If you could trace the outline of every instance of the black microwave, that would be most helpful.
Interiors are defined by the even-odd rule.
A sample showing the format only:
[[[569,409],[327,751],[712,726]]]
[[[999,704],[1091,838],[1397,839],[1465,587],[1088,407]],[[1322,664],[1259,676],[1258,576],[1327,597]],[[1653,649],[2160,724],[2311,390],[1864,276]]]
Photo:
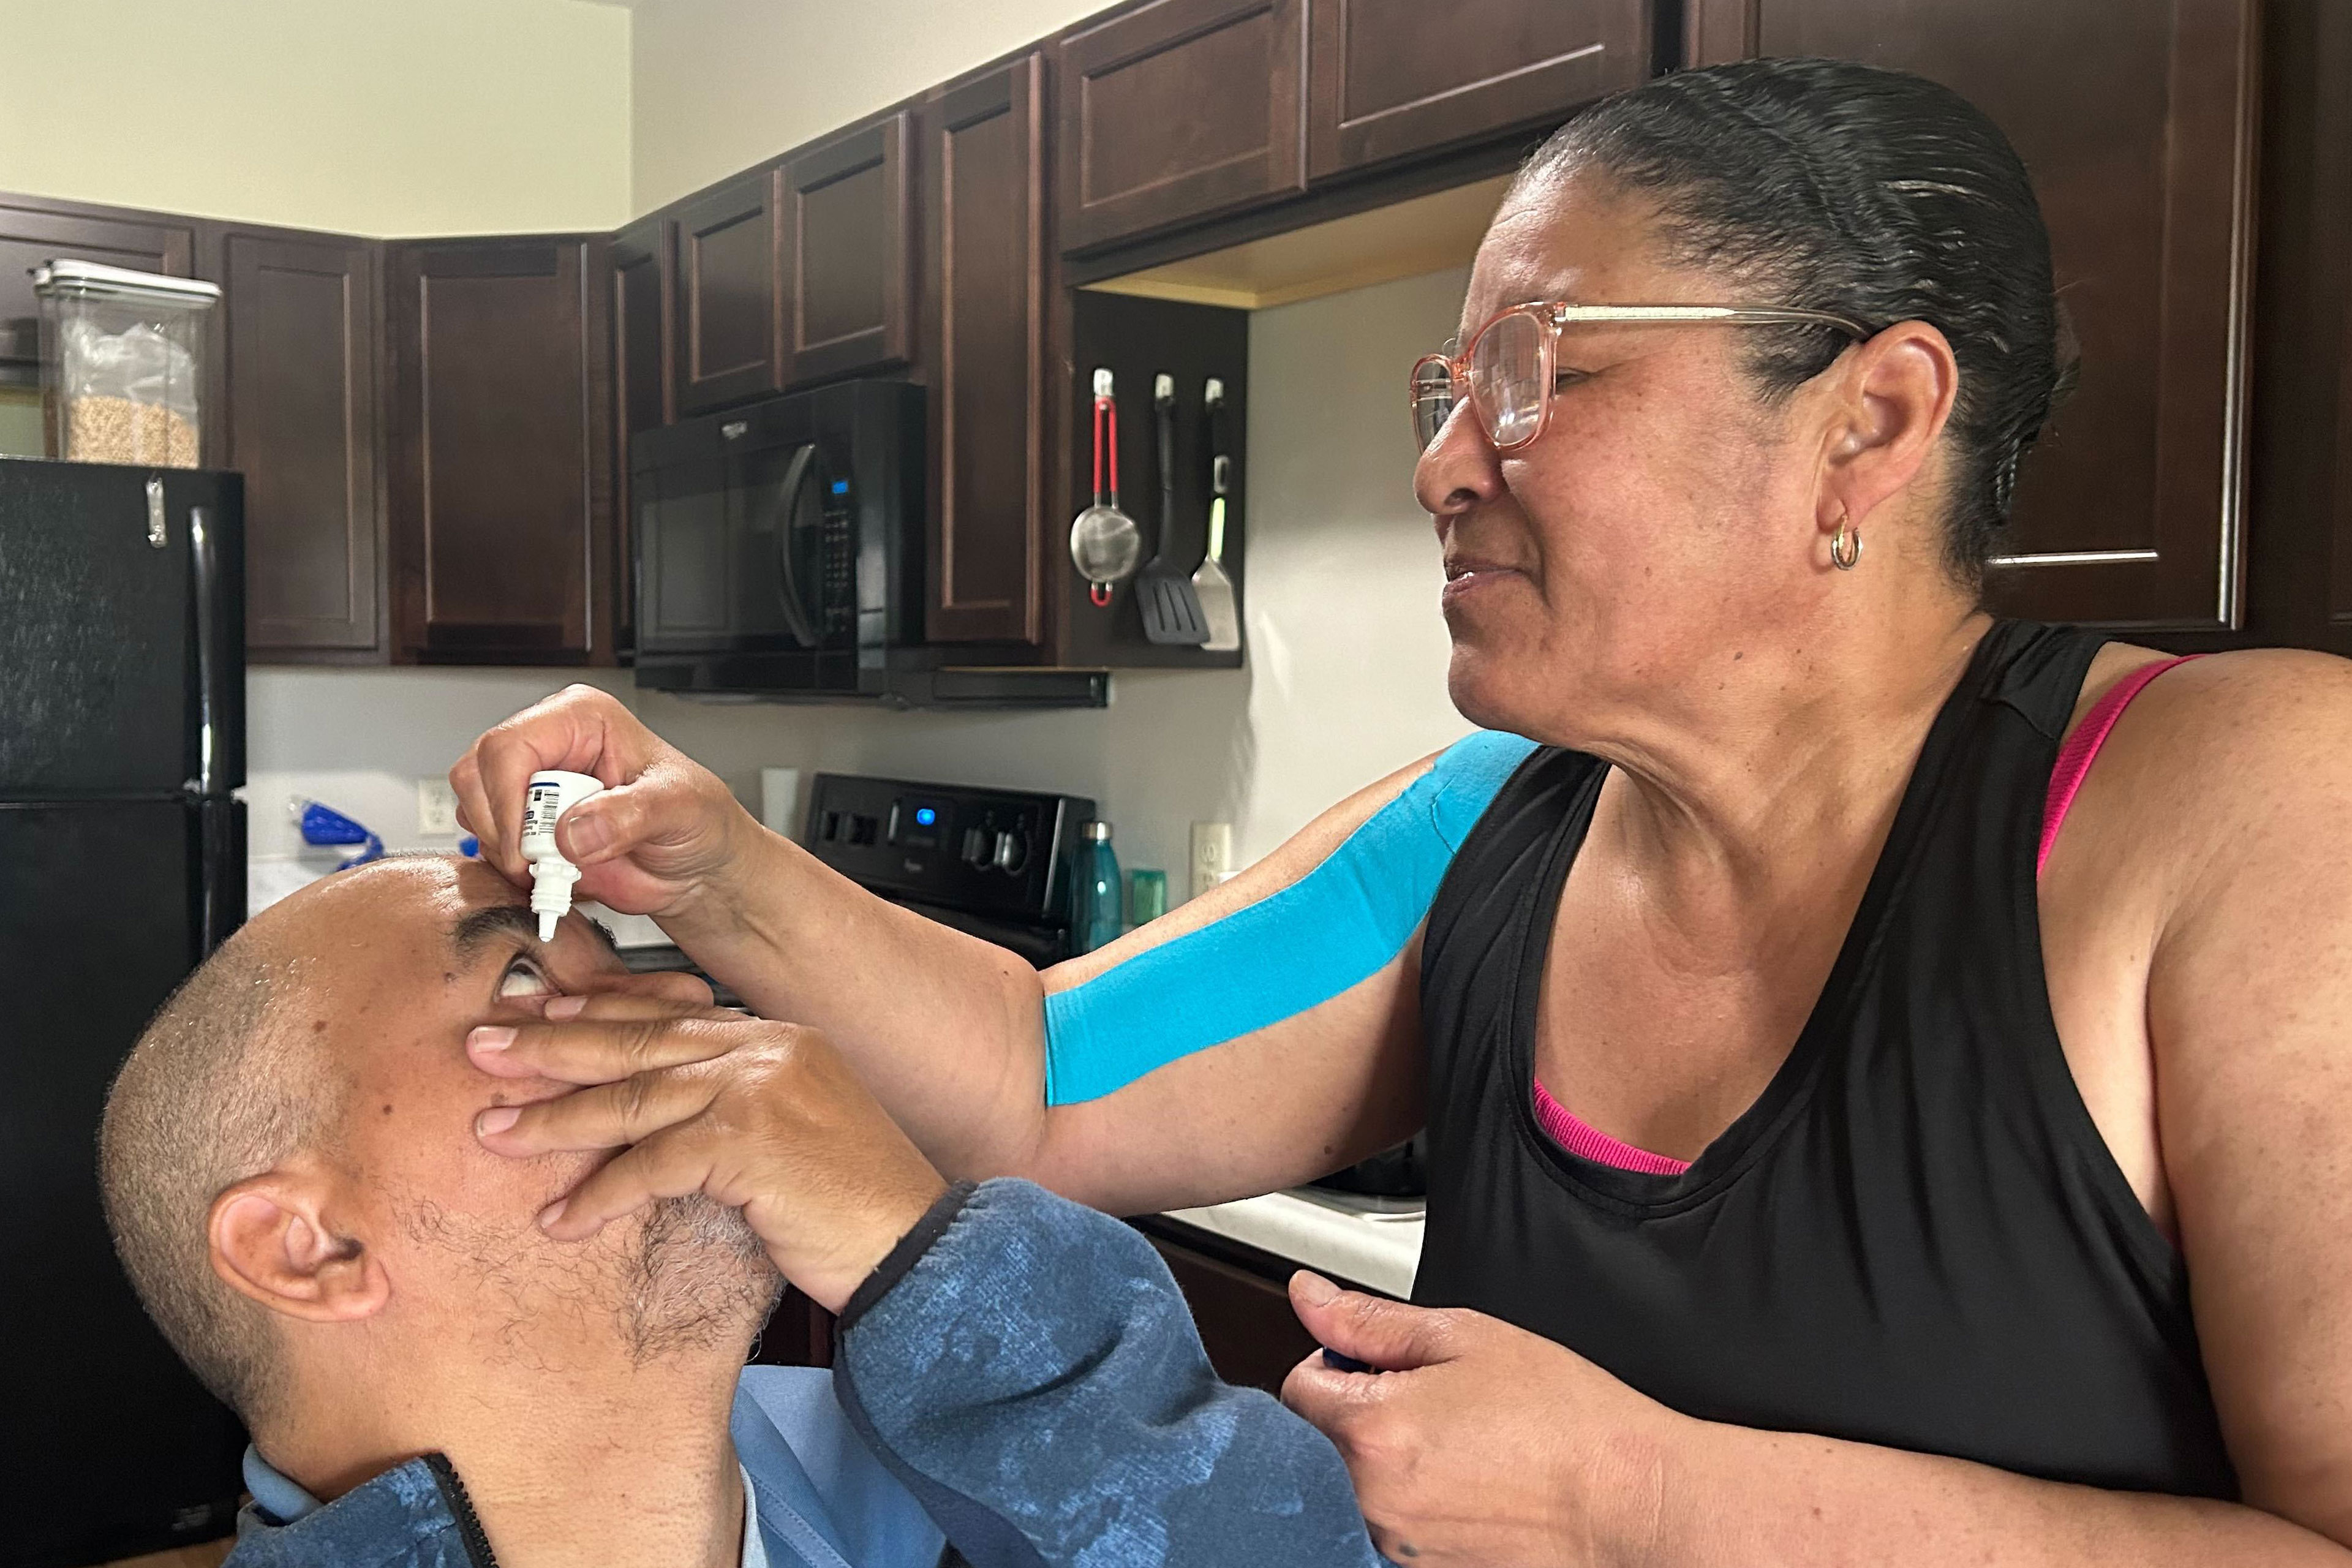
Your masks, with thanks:
[[[891,651],[922,643],[924,390],[903,382],[852,381],[785,395],[639,434],[630,445],[637,684],[684,691],[886,696]]]
[[[636,684],[694,698],[979,708],[1104,707],[1109,694],[1107,670],[1007,664],[985,647],[926,644],[925,389],[898,381],[850,381],[781,396],[636,435],[630,447]]]

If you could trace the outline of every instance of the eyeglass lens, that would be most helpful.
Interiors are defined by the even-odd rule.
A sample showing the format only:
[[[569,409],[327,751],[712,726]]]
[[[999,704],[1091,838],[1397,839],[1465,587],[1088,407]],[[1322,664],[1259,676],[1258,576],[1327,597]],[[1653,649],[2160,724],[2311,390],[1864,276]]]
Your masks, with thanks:
[[[1507,448],[1532,439],[1539,427],[1544,409],[1544,353],[1547,326],[1531,314],[1514,311],[1493,321],[1472,345],[1468,367],[1471,397],[1489,437],[1496,447]]]
[[[1442,358],[1432,356],[1417,363],[1412,374],[1411,395],[1416,450],[1425,450],[1437,437],[1452,412],[1456,398],[1450,367]]]

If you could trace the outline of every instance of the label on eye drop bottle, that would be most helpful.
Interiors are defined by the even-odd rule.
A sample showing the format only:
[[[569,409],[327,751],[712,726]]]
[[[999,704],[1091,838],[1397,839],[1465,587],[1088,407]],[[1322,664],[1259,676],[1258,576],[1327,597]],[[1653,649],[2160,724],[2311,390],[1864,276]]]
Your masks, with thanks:
[[[541,941],[552,941],[558,921],[572,909],[572,885],[579,879],[580,869],[562,858],[554,837],[557,822],[571,808],[603,790],[602,782],[591,775],[551,770],[534,774],[529,783],[520,843],[521,856],[531,866],[533,884],[530,906],[539,918]]]
[[[523,837],[528,837],[541,835],[552,835],[563,806],[564,787],[556,781],[533,782],[530,788],[522,827]]]

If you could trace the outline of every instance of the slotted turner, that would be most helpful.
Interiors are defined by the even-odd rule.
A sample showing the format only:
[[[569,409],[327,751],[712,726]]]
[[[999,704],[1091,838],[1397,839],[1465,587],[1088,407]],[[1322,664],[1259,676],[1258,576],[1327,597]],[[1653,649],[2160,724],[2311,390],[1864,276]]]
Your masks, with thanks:
[[[1205,556],[1191,579],[1208,634],[1202,645],[1206,652],[1229,652],[1238,649],[1241,642],[1235,592],[1222,564],[1224,544],[1226,500],[1229,490],[1230,472],[1223,383],[1214,376],[1206,380],[1204,398],[1208,419],[1212,500]]]
[[[1174,384],[1172,376],[1161,374],[1155,378],[1156,458],[1160,500],[1155,552],[1139,572],[1135,584],[1146,637],[1157,645],[1200,646],[1207,640],[1209,630],[1192,581],[1169,560],[1168,552],[1174,524]]]

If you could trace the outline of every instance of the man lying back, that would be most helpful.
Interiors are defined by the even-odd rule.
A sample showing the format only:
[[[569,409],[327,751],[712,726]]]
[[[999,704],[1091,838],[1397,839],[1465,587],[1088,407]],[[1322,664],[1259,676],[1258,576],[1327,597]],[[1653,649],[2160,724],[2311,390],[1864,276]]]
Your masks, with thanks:
[[[949,1189],[817,1036],[714,1010],[698,981],[627,975],[601,935],[575,915],[542,947],[518,891],[478,863],[423,856],[343,872],[271,908],[224,946],[159,1014],[117,1078],[101,1131],[101,1182],[120,1254],[150,1312],[193,1370],[242,1415],[254,1437],[234,1568],[348,1563],[520,1568],[593,1563],[718,1568],[929,1568],[958,1551],[975,1564],[1377,1563],[1341,1464],[1326,1440],[1265,1395],[1219,1384],[1157,1255],[1119,1224],[1016,1181]],[[713,1068],[691,1174],[635,1172],[667,1195],[570,1241],[546,1210],[602,1183],[624,1185],[654,1143],[621,1154],[492,1152],[502,1109],[563,1094],[556,1078],[484,1071],[508,1031],[543,1020],[572,1014],[751,1034]],[[844,1320],[836,1372],[742,1366],[780,1287],[779,1268]]]

